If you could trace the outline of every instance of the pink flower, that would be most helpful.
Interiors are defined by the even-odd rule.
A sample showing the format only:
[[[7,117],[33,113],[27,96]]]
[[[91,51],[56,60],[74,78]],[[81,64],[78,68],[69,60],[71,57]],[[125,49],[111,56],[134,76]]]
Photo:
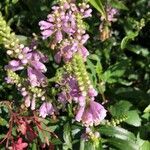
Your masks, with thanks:
[[[119,14],[118,10],[109,6],[107,6],[107,18],[109,22],[113,22],[117,21],[117,18],[114,17]],[[104,19],[103,15],[101,18],[101,21],[105,20]]]
[[[60,88],[64,90],[63,91],[62,92],[58,94],[58,99],[64,106],[67,102],[71,103],[69,102],[75,101],[73,102],[78,103],[82,105],[85,103],[85,96],[84,98],[81,94],[81,91],[79,89],[78,83],[75,77],[71,76],[70,77],[67,73],[66,76],[65,74],[62,80],[59,84],[60,84]],[[67,89],[65,90],[63,89]]]
[[[58,94],[58,100],[64,107],[65,105],[68,101],[69,100],[70,102],[70,97],[69,99],[66,92],[62,92]]]
[[[87,106],[83,106],[79,107],[78,111],[76,115],[76,119],[78,122],[82,121],[82,123],[86,126],[88,126],[99,125],[102,120],[106,117],[106,111],[104,107],[100,104],[94,101],[90,101],[89,105]]]
[[[117,17],[116,19],[115,16],[118,15],[118,10],[114,8],[108,7],[107,10],[108,21],[113,22],[117,21]]]
[[[38,61],[31,61],[31,63],[32,67],[33,67],[37,70],[41,72],[46,72],[47,70],[46,66],[42,63]]]
[[[44,102],[41,106],[39,110],[40,114],[40,116],[44,118],[48,115],[52,115],[54,112],[55,111],[51,103],[49,102]]]
[[[31,103],[31,110],[35,110],[35,101],[36,101],[34,97],[33,96]]]
[[[25,105],[26,107],[30,107],[31,101],[30,99],[32,98],[28,95],[24,97]]]
[[[34,69],[30,67],[28,67],[27,71],[28,75],[28,79],[31,85],[35,87],[36,86],[38,86],[43,85],[43,87],[46,83],[46,78],[44,74],[43,74],[38,70]]]
[[[24,67],[20,60],[13,60],[9,62],[9,64],[4,68],[7,69],[8,69],[13,71],[22,70]]]
[[[41,33],[43,37],[43,39],[45,39],[52,35],[54,31],[50,30],[43,30]]]
[[[83,18],[91,17],[92,15],[91,16],[92,11],[93,10],[89,8],[90,6],[88,4],[82,3],[80,5],[80,13],[82,14]]]
[[[53,43],[51,47],[54,49],[58,46],[58,49],[55,55],[55,62],[60,63],[62,59],[65,63],[71,60],[73,55],[78,51],[82,56],[84,60],[84,62],[89,54],[89,53],[87,49],[84,46],[90,35],[86,34],[85,35],[85,31],[84,24],[82,27],[82,18],[86,18],[91,16],[92,9],[88,8],[90,7],[87,3],[83,2],[78,4],[80,5],[76,5],[76,0],[70,0],[66,2],[61,2],[60,5],[52,7],[52,13],[47,16],[47,20],[45,21],[40,21],[39,24],[41,31],[41,32],[43,39],[45,39],[51,36],[52,36],[53,41],[51,42]]]
[[[82,56],[84,61],[86,61],[86,59],[89,54],[88,50],[83,46],[80,46],[79,49],[79,51]]]
[[[94,88],[90,88],[88,91],[88,95],[91,97],[93,97],[97,96],[98,93],[97,92]]]
[[[92,10],[93,9],[88,9],[84,11],[83,16],[85,18],[91,17],[92,15],[91,16]]]
[[[43,20],[39,22],[40,29],[43,30],[48,29],[53,27],[53,24],[49,22],[45,21],[44,22]]]
[[[79,108],[75,118],[76,120],[76,121],[80,122],[84,113],[85,109],[85,106],[83,106],[79,107]]]
[[[23,139],[21,138],[19,138],[17,142],[13,143],[12,150],[24,150],[24,148],[25,148],[29,145],[21,140]]]
[[[61,61],[62,56],[60,51],[56,53],[54,57],[54,58],[57,64],[58,62],[58,65]]]
[[[62,41],[63,37],[62,32],[59,30],[56,32],[55,43],[60,43]]]

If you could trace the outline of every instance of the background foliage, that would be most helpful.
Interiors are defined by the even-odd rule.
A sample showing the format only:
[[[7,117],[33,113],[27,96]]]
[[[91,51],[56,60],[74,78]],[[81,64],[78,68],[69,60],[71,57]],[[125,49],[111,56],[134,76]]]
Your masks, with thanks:
[[[117,21],[113,23],[109,26],[109,30],[112,32],[112,36],[103,41],[100,38],[99,26],[101,22],[99,17],[104,14],[103,8],[104,6],[104,2],[99,0],[90,0],[91,6],[93,9],[92,17],[86,21],[87,30],[90,35],[90,38],[87,44],[87,47],[91,54],[88,59],[86,66],[95,87],[100,93],[98,97],[99,101],[104,101],[108,111],[107,115],[107,119],[112,120],[107,123],[111,125],[102,125],[96,129],[100,132],[102,138],[99,143],[99,144],[94,147],[91,141],[86,142],[81,139],[80,138],[82,127],[79,125],[72,125],[68,117],[64,115],[59,121],[53,123],[49,120],[45,120],[45,122],[49,127],[50,131],[54,131],[59,134],[60,139],[49,139],[56,147],[56,149],[77,149],[84,150],[100,149],[100,148],[112,150],[118,149],[123,150],[133,150],[135,149],[146,150],[150,149],[150,99],[150,38],[150,1],[146,0],[108,0],[107,3],[119,10],[119,14],[117,17]],[[32,38],[34,34],[40,36],[40,32],[38,22],[47,16],[51,9],[49,8],[58,1],[53,0],[4,0],[0,2],[0,10],[5,19],[18,36],[22,42],[27,43]],[[18,95],[17,90],[12,86],[6,84],[4,80],[6,74],[4,67],[9,60],[6,55],[6,51],[3,46],[0,38],[0,53],[1,51],[0,60],[0,101],[7,100],[17,99]],[[53,62],[53,53],[49,49],[47,42],[39,41],[39,45],[44,53],[48,54],[50,61],[48,64],[48,71],[47,75],[50,79],[55,75],[58,65]],[[0,140],[4,137],[8,128],[8,111],[5,107],[1,107],[0,112]],[[38,149],[35,141],[30,146],[31,149]],[[4,149],[4,145],[0,145],[0,149]],[[42,134],[39,132],[40,139],[42,140]],[[118,123],[119,125],[115,127]]]

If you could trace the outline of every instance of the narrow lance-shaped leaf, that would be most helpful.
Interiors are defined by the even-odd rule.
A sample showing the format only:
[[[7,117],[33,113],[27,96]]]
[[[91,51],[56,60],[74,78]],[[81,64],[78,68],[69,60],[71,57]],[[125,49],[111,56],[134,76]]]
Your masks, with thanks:
[[[106,11],[105,13],[104,5],[103,5],[101,0],[89,0],[90,4],[100,12],[102,16],[106,19]]]

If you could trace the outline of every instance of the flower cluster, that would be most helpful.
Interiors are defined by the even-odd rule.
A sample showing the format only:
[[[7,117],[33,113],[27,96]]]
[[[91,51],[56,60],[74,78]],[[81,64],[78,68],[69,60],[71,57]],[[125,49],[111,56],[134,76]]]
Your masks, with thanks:
[[[8,65],[4,66],[7,72],[6,82],[10,84],[15,84],[23,97],[25,104],[26,107],[31,107],[32,110],[34,110],[36,106],[36,101],[39,99],[43,101],[47,100],[46,90],[45,88],[47,85],[47,79],[45,75],[44,74],[47,70],[46,66],[43,64],[48,61],[48,57],[43,54],[39,51],[38,52],[36,42],[34,39],[31,43],[30,46],[26,46],[26,47],[22,44],[20,44],[19,40],[14,33],[12,33],[10,28],[7,24],[6,22],[0,14],[0,37],[3,42],[5,47],[7,50],[7,55],[14,59],[9,61]],[[45,102],[41,105],[42,108],[45,103]],[[52,114],[49,111],[48,114]],[[42,113],[41,111],[40,114]]]
[[[75,119],[80,122],[81,121],[86,126],[91,126],[100,124],[100,122],[104,119],[106,115],[106,111],[102,105],[94,101],[95,100],[95,96],[97,96],[97,91],[92,87],[94,86],[90,85],[88,90],[83,90],[84,88],[84,86],[79,86],[80,83],[82,83],[82,82],[78,82],[78,80],[76,80],[76,78],[70,75],[64,75],[64,77],[61,82],[60,84],[59,82],[60,87],[62,90],[62,92],[58,94],[58,101],[62,103],[64,107],[69,101],[69,103],[73,102],[77,104],[78,104],[76,110],[76,115]]]
[[[88,126],[98,125],[104,119],[106,115],[106,111],[102,105],[95,101],[95,96],[97,96],[97,92],[92,85],[84,63],[86,59],[89,54],[88,50],[84,46],[89,37],[85,30],[83,19],[91,16],[91,10],[88,4],[84,3],[79,3],[77,6],[73,0],[64,0],[60,2],[60,5],[52,7],[53,10],[51,14],[49,14],[46,21],[40,21],[39,23],[41,31],[44,40],[51,36],[52,42],[52,48],[56,50],[55,58],[55,62],[60,63],[63,58],[63,60],[67,66],[65,72],[62,76],[62,79],[58,83],[59,87],[61,91],[58,95],[58,100],[64,107],[68,103],[74,102],[76,104],[75,115],[76,115],[75,120],[82,123],[83,125]],[[45,110],[45,115],[47,114]],[[68,64],[70,64],[70,68]],[[43,115],[45,118],[44,114]]]
[[[20,45],[20,53],[16,59],[10,61],[6,67],[5,65],[5,69],[6,69],[8,73],[8,77],[6,79],[7,83],[16,84],[18,89],[23,97],[25,101],[25,105],[26,107],[30,107],[31,105],[31,109],[34,110],[35,108],[35,102],[37,98],[40,98],[41,100],[45,100],[45,95],[44,97],[45,92],[43,89],[47,84],[47,79],[45,75],[42,73],[45,73],[47,70],[45,65],[44,64],[46,61],[47,63],[47,57],[45,56],[40,52],[34,49],[32,49],[29,47],[25,47],[22,45]],[[21,70],[26,70],[26,72],[27,78],[19,77],[19,75],[17,75],[17,72]],[[15,81],[16,77],[14,76],[16,76],[19,78],[17,82]]]
[[[74,0],[61,0],[58,6],[52,6],[52,14],[49,14],[46,21],[43,20],[39,22],[41,32],[43,39],[47,39],[49,36],[52,39],[51,48],[55,49],[56,53],[54,57],[56,62],[59,63],[63,60],[65,64],[66,68],[66,72],[62,74],[62,80],[58,81],[59,88],[62,89],[58,95],[58,101],[64,106],[68,103],[75,103],[74,116],[75,114],[75,120],[82,123],[83,125],[88,126],[98,125],[104,119],[106,115],[106,111],[102,105],[95,101],[95,98],[98,94],[91,82],[88,73],[86,69],[85,62],[89,53],[84,45],[90,36],[86,32],[85,27],[83,19],[91,16],[91,10],[88,4],[84,2],[76,5]],[[36,45],[32,44],[26,47],[18,42],[19,41],[11,31],[9,27],[7,30],[1,31],[8,34],[7,35],[0,33],[7,49],[8,49],[7,54],[13,58],[8,64],[5,68],[7,71],[7,75],[6,79],[7,83],[15,84],[23,97],[26,107],[30,107],[33,111],[36,107],[36,101],[39,99],[43,101],[43,103],[39,109],[39,115],[44,118],[48,115],[53,115],[57,108],[54,108],[54,104],[48,101],[47,100],[46,90],[47,84],[47,79],[44,74],[47,70],[45,64],[43,64],[47,62],[47,57],[40,52],[36,50]],[[14,39],[15,43],[11,44],[10,36]],[[22,76],[22,69],[23,71],[24,76]],[[5,23],[3,21],[3,26]]]
[[[51,48],[57,50],[55,57],[56,62],[59,64],[62,58],[65,62],[70,61],[74,53],[79,52],[83,57],[85,61],[87,59],[86,58],[89,54],[87,50],[84,46],[84,45],[89,37],[85,32],[85,27],[83,22],[83,18],[86,18],[90,16],[92,11],[89,7],[89,5],[83,2],[84,3],[79,3],[77,7],[73,0],[62,0],[59,6],[53,6],[52,9],[52,13],[47,16],[47,20],[45,21],[43,20],[39,22],[40,28],[42,31],[41,33],[43,37],[43,39],[45,39],[51,36],[53,37]]]
[[[104,119],[106,115],[106,111],[102,105],[96,102],[95,101],[95,97],[96,97],[98,93],[97,92],[94,88],[89,78],[89,76],[86,70],[86,68],[81,56],[79,55],[75,55],[72,62],[73,64],[73,69],[76,77],[78,81],[79,87],[79,88],[82,92],[82,96],[80,99],[81,102],[82,100],[82,103],[79,103],[76,116],[76,120],[78,121],[82,121],[83,124],[87,126],[91,126],[100,124],[100,122]]]
[[[11,32],[11,31],[10,27],[9,27],[4,19],[0,13],[0,35],[1,39],[4,44],[5,48],[7,48],[7,53],[10,57],[14,57],[17,58],[20,53],[19,39],[17,38],[16,37],[15,33]]]
[[[107,6],[106,11],[107,17],[107,21],[111,22],[109,23],[117,21],[117,18],[114,17],[117,16],[119,13],[117,9],[110,7],[112,6]],[[105,19],[102,15],[101,17],[101,21],[103,21]]]
[[[31,49],[28,47],[23,47],[23,45],[21,45],[22,47],[22,52],[23,53],[19,54],[18,59],[11,60],[9,63],[5,68],[9,70],[16,71],[25,69],[25,66],[27,69],[28,79],[31,85],[31,86],[36,87],[44,86],[46,83],[46,78],[43,73],[47,71],[46,66],[42,63],[44,63],[48,60],[47,59],[43,54],[38,51]]]
[[[55,111],[54,107],[53,106],[50,102],[44,102],[41,106],[39,110],[40,114],[40,116],[44,118],[48,115],[53,115]]]

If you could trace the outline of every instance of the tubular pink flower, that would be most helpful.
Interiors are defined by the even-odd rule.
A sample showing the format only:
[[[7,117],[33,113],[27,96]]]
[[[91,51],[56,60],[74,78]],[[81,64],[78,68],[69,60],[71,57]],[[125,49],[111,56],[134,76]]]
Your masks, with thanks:
[[[51,103],[49,102],[44,102],[41,106],[39,110],[40,116],[44,118],[48,115],[50,115],[54,114],[54,110],[55,111]]]
[[[53,27],[53,24],[49,22],[45,21],[44,22],[43,20],[39,22],[40,29],[43,30],[48,29]]]
[[[12,62],[11,60],[7,66],[5,66],[5,69],[8,69],[14,71],[20,70],[24,69],[24,67],[20,60],[12,60]]]
[[[29,67],[28,67],[27,71],[29,80],[31,85],[35,87],[35,86],[39,86],[45,84],[46,82],[46,78],[44,74],[43,74],[39,71],[33,68]]]
[[[28,94],[25,98],[25,105],[26,107],[30,107],[31,102],[30,99],[31,98]]]
[[[85,106],[79,107],[78,111],[76,115],[76,119],[78,122],[82,121],[82,123],[86,126],[91,126],[96,125],[96,126],[100,124],[100,122],[104,119],[106,115],[106,111],[104,107],[100,104],[94,101],[90,101],[89,105],[87,106]]]

